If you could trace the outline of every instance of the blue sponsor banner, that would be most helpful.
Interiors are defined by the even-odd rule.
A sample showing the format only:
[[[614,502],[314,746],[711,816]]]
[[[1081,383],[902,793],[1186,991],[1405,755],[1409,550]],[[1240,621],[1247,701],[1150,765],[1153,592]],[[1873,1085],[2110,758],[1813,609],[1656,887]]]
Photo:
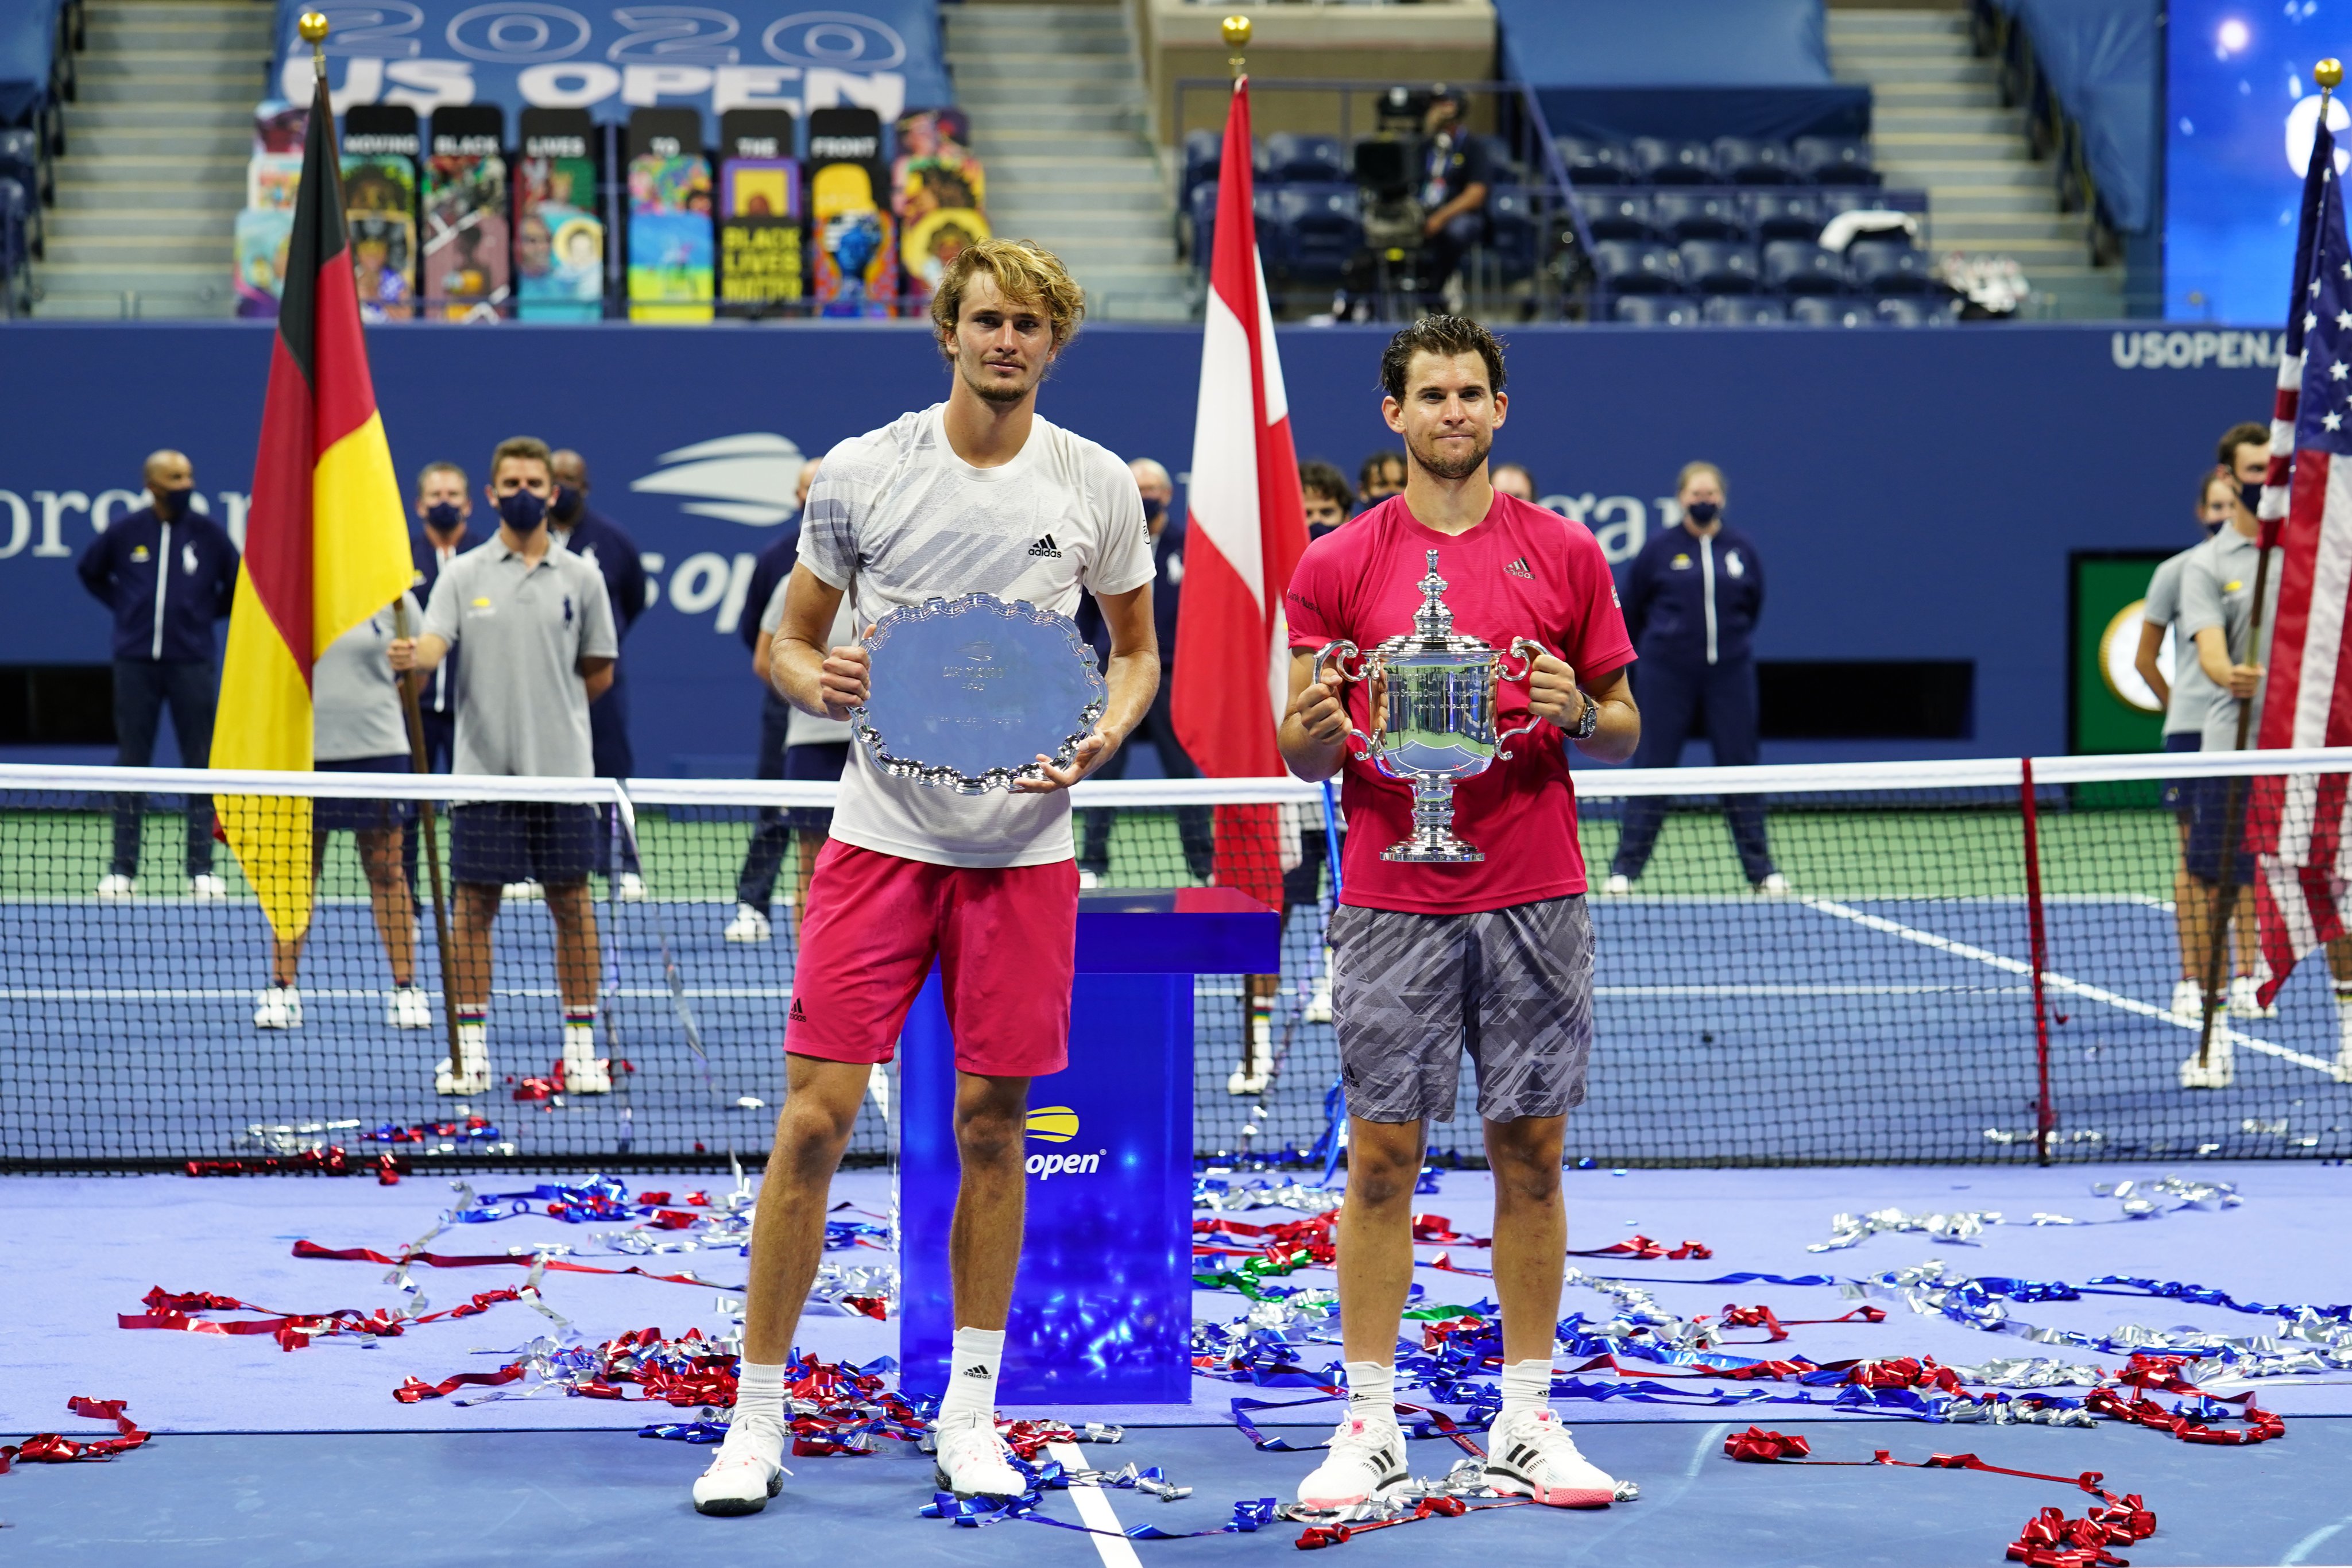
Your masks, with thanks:
[[[1545,497],[1591,526],[1612,559],[1627,559],[1652,530],[1674,525],[1674,476],[1694,457],[1720,463],[1730,479],[1732,517],[1765,556],[1770,589],[1756,643],[1764,660],[1969,660],[1976,664],[1976,732],[1951,741],[1768,741],[1768,762],[2048,753],[2065,749],[2067,554],[2193,543],[2192,494],[2225,427],[2269,413],[2278,332],[2053,325],[1928,330],[1518,329],[1509,334],[1509,413],[1495,454],[1529,465]],[[645,554],[655,601],[625,641],[639,770],[650,775],[750,776],[761,700],[740,632],[754,558],[788,517],[803,458],[946,395],[948,371],[917,323],[795,326],[380,326],[368,333],[379,404],[404,484],[428,460],[457,460],[479,491],[487,455],[502,436],[530,433],[587,455],[595,506],[630,532]],[[211,515],[242,529],[272,340],[267,327],[232,323],[33,323],[5,329],[10,385],[28,389],[0,420],[0,664],[104,663],[108,617],[74,580],[73,562],[103,522],[140,506],[141,460],[160,445],[186,451]],[[1153,456],[1181,476],[1194,427],[1200,329],[1095,323],[1067,350],[1041,394],[1041,412],[1126,456]],[[1297,450],[1354,472],[1364,455],[1397,444],[1379,415],[1380,329],[1296,329],[1279,332]]]
[[[696,108],[705,115],[707,142],[716,144],[718,115],[734,108],[784,108],[804,121],[807,110],[833,107],[872,108],[887,125],[904,110],[952,105],[933,0],[835,0],[822,9],[783,0],[733,0],[724,7],[681,5],[559,5],[541,0],[331,0],[319,6],[331,25],[326,49],[335,112],[355,104],[408,104],[424,119],[440,105],[497,104],[506,110],[510,140],[523,107],[587,110],[600,122],[621,122],[637,107]],[[298,104],[310,98],[311,54],[296,31],[304,0],[279,0],[276,18],[280,93]]]

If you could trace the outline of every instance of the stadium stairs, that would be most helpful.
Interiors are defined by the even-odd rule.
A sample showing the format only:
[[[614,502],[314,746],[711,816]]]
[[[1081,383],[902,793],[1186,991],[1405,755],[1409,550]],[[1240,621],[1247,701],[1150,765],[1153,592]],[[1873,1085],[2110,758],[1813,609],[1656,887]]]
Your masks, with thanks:
[[[1826,14],[1833,72],[1843,80],[1867,82],[1874,94],[1872,154],[1887,184],[1929,192],[1929,231],[1922,245],[1936,254],[1955,250],[2013,256],[2034,291],[2025,315],[2109,320],[2125,315],[2123,268],[2092,267],[2085,214],[2059,212],[2053,166],[2032,159],[2022,110],[2000,107],[1992,62],[1973,56],[1963,7],[1845,8],[1832,5]]]
[[[1061,256],[1088,291],[1090,310],[1108,319],[1189,319],[1195,285],[1175,256],[1165,180],[1146,133],[1146,103],[1139,56],[1120,5],[1010,3],[970,0],[943,8],[948,61],[988,180],[987,212],[995,234],[1034,239]]]
[[[253,0],[89,0],[78,99],[67,106],[68,153],[58,161],[46,260],[36,264],[37,315],[46,318],[220,317],[231,314],[232,227],[243,200],[255,103],[264,94],[271,10]]]

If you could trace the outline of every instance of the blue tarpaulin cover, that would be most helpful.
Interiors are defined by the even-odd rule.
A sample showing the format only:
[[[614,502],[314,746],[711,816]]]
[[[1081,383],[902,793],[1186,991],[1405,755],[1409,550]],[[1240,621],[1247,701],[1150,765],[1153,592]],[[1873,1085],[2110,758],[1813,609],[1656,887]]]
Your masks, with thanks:
[[[2112,223],[2121,233],[2147,233],[2156,217],[2158,88],[2160,58],[2159,0],[1999,0],[2024,24],[2037,57],[2063,109],[2081,126],[2091,172]]]
[[[1726,135],[1771,138],[1868,133],[1870,96],[1865,85],[1836,82],[1829,67],[1822,0],[1496,0],[1507,75],[1535,88],[1554,133],[1613,139],[1640,135],[1706,138]]]
[[[57,19],[63,0],[0,0],[0,127],[20,123],[46,102],[49,87]]]

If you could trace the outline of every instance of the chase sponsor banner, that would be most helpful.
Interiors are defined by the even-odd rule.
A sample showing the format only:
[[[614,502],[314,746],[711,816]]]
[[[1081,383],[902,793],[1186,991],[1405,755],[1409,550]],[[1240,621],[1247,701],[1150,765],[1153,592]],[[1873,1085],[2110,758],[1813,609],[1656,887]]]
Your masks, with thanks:
[[[636,107],[685,107],[704,114],[706,141],[716,141],[718,115],[744,108],[785,109],[800,119],[810,110],[851,106],[871,109],[887,123],[907,110],[951,105],[933,0],[852,0],[816,9],[785,0],[736,0],[724,8],[676,5],[572,5],[539,0],[327,0],[329,79],[337,114],[356,104],[406,104],[423,116],[440,107],[496,103],[513,120],[526,108],[586,110],[600,122],[620,122]],[[310,95],[310,52],[296,29],[303,0],[279,0],[276,31],[283,95],[299,103]]]

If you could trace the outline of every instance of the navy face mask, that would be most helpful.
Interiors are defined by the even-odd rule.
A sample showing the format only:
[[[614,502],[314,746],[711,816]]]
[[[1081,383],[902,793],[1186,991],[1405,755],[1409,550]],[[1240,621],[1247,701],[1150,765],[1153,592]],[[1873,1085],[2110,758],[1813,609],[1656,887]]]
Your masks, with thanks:
[[[546,499],[526,489],[519,489],[499,498],[499,512],[501,520],[519,534],[526,536],[543,526],[549,507]]]
[[[1142,497],[1143,516],[1148,523],[1159,520],[1166,512],[1166,504],[1163,498],[1154,497]]]
[[[459,507],[454,504],[444,502],[427,508],[425,517],[426,526],[436,532],[445,533],[453,532],[462,525],[464,518]]]
[[[2258,515],[2264,487],[2261,482],[2242,484],[2238,486],[2240,500],[2248,512]]]
[[[555,520],[568,526],[578,517],[583,507],[583,497],[580,491],[567,485],[558,485],[550,511]]]
[[[156,491],[156,511],[161,519],[167,522],[178,520],[185,516],[189,509],[194,487],[184,486]]]
[[[1719,504],[1709,501],[1697,501],[1689,504],[1685,509],[1686,516],[1693,521],[1702,526],[1713,524],[1720,515]]]

